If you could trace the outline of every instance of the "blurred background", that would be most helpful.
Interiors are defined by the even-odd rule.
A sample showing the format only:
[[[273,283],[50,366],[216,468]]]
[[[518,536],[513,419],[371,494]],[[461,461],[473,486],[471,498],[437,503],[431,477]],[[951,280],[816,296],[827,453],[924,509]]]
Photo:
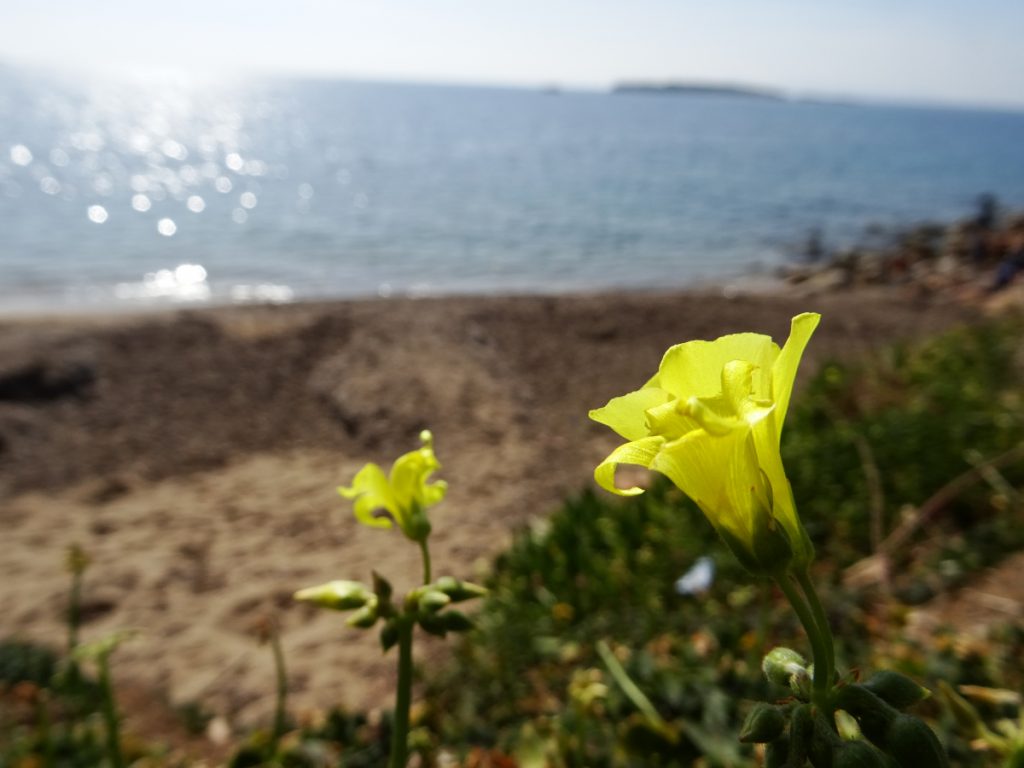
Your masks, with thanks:
[[[856,5],[735,2],[719,7],[645,0],[637,3],[418,3],[407,0],[377,4],[304,0],[274,9],[235,0],[186,0],[171,6],[117,0],[98,6],[55,0],[44,3],[7,3],[0,31],[0,304],[5,310],[111,308],[173,303],[283,301],[317,297],[549,291],[686,286],[769,270],[806,249],[807,238],[830,251],[862,245],[867,233],[969,215],[979,195],[988,194],[1010,207],[1024,205],[1024,60],[1019,37],[1024,11],[1010,0]]]
[[[594,468],[620,441],[586,413],[647,381],[670,344],[748,330],[786,339],[793,315],[818,310],[824,318],[805,354],[781,445],[788,476],[818,556],[813,576],[827,603],[841,670],[901,670],[936,693],[918,708],[960,767],[1022,765],[1024,662],[1024,226],[1024,5],[1018,0],[696,2],[580,0],[180,1],[167,3],[0,0],[0,766],[120,766],[103,728],[114,692],[125,764],[377,768],[387,755],[395,661],[370,634],[294,603],[292,593],[313,584],[385,573],[400,594],[421,577],[420,551],[395,532],[361,527],[336,492],[369,460],[387,466],[430,427],[450,494],[431,511],[434,571],[488,584],[474,631],[458,642],[416,642],[415,764],[470,768],[754,767],[762,755],[735,738],[752,703],[785,696],[758,672],[763,652],[779,643],[807,651],[807,641],[777,590],[744,574],[696,507],[652,472],[629,477],[650,491],[627,502],[590,487]],[[68,659],[113,638],[109,686],[92,662]]]

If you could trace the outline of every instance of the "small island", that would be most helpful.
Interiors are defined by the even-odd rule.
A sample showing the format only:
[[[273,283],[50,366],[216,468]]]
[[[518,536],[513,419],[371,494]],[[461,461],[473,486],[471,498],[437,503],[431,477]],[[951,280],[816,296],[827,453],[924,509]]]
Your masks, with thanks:
[[[703,95],[739,97],[778,100],[785,100],[782,92],[768,88],[725,84],[705,83],[627,81],[612,86],[611,93],[618,94],[651,93],[673,95]]]

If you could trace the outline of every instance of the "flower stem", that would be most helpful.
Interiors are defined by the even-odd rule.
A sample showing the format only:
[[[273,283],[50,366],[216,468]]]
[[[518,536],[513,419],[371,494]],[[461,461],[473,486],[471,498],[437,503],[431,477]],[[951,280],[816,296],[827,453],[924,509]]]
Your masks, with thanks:
[[[431,559],[426,538],[419,540],[423,561],[423,583],[428,585],[431,581],[431,577],[432,573],[431,568]]]
[[[834,649],[834,640],[826,613],[806,569],[804,569],[797,573],[796,578],[804,592],[820,633],[826,654],[827,666],[826,670],[828,683],[831,687],[836,671]]]
[[[412,646],[414,623],[407,617],[401,617],[398,622],[399,634],[399,666],[395,708],[392,723],[391,753],[388,768],[405,768],[408,758],[408,738],[412,677]],[[429,555],[425,561],[427,573],[429,578]]]
[[[287,729],[287,705],[288,681],[283,651],[278,630],[275,626],[271,635],[271,640],[276,676],[276,703],[272,738],[275,747]]]
[[[124,762],[120,744],[119,727],[119,722],[110,675],[108,658],[105,654],[100,656],[98,660],[99,682],[101,693],[102,712],[106,728],[108,757],[113,768],[123,768]]]
[[[831,683],[828,671],[828,660],[829,656],[825,639],[819,629],[813,613],[797,588],[788,575],[780,575],[776,580],[780,588],[792,606],[805,630],[811,643],[815,670],[812,697],[815,704],[827,712],[827,701]]]

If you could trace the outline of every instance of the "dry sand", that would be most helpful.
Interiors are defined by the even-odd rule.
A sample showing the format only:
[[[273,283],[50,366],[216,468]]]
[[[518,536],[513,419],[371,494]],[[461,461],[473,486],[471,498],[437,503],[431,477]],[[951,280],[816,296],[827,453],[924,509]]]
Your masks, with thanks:
[[[396,532],[359,528],[334,490],[368,460],[385,463],[414,446],[421,427],[433,429],[450,497],[432,511],[436,571],[476,577],[515,529],[589,483],[593,466],[616,442],[614,435],[587,420],[587,410],[644,382],[670,343],[754,329],[784,338],[791,315],[811,308],[825,315],[802,376],[826,358],[861,355],[883,341],[919,336],[971,317],[972,312],[949,303],[915,305],[898,294],[838,294],[813,300],[781,295],[727,298],[715,293],[397,300],[203,310],[139,317],[0,320],[0,633],[61,645],[68,578],[61,565],[66,547],[79,542],[94,558],[86,577],[87,639],[124,626],[142,631],[114,657],[115,678],[179,702],[194,700],[236,722],[251,722],[269,712],[273,682],[269,650],[256,642],[252,626],[269,611],[279,618],[290,668],[294,707],[387,706],[394,658],[381,658],[375,637],[344,629],[342,618],[291,603],[293,590],[334,578],[368,578],[372,568],[391,576],[401,589],[418,575],[418,552]]]

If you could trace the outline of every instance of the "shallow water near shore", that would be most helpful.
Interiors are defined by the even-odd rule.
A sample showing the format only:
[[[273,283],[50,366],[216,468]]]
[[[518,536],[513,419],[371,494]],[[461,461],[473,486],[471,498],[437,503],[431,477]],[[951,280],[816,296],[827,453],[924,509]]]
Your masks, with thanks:
[[[115,83],[64,80],[0,69],[0,310],[98,309],[385,295],[544,293],[623,287],[680,287],[777,264],[795,252],[810,229],[821,229],[826,246],[853,244],[870,224],[893,226],[966,215],[978,193],[993,193],[1010,206],[1024,206],[1024,114],[775,101],[719,96],[677,96],[315,81],[275,81],[197,84],[173,77]]]

